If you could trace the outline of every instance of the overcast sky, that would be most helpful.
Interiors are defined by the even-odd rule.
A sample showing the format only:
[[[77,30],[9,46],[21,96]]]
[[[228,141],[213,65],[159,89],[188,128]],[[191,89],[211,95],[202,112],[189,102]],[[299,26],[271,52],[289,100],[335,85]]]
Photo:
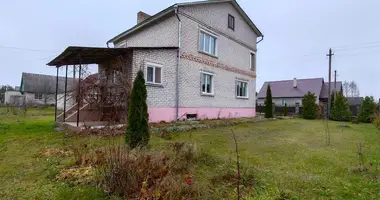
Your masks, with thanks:
[[[338,71],[338,80],[355,80],[359,86],[361,95],[373,95],[378,98],[380,97],[380,34],[380,0],[320,0],[316,1],[296,0],[238,0],[239,3],[265,36],[265,40],[258,45],[257,72],[257,91],[267,81],[299,78],[328,77],[328,61],[326,54],[331,46],[334,50],[333,69]],[[149,14],[153,14],[181,0],[141,0],[137,1],[119,0],[96,1],[92,0],[40,0],[36,1],[16,0],[10,1],[0,0],[0,84],[20,85],[21,72],[55,74],[55,69],[45,65],[49,61],[70,45],[91,46],[104,46],[107,40],[136,24],[136,13],[141,10]]]

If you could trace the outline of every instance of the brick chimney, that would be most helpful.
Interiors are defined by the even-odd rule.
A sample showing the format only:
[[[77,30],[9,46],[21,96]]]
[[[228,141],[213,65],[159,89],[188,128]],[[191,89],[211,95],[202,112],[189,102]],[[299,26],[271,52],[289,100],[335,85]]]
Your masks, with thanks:
[[[141,22],[150,17],[152,17],[150,15],[145,13],[141,11],[137,13],[137,24]]]
[[[297,79],[295,77],[293,80],[293,88],[297,88]]]

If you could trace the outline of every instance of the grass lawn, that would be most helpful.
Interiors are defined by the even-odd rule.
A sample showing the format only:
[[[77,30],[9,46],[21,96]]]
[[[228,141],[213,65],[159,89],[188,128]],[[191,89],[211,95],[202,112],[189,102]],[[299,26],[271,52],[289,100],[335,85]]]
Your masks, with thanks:
[[[310,121],[298,119],[287,119],[254,123],[249,123],[232,126],[194,131],[190,133],[175,134],[173,141],[187,141],[196,144],[197,148],[207,152],[211,157],[219,162],[196,166],[195,182],[199,181],[204,185],[211,185],[211,180],[220,173],[220,164],[234,162],[235,156],[231,129],[235,131],[237,140],[239,144],[241,164],[245,167],[253,169],[256,181],[254,189],[251,193],[246,195],[246,199],[313,199],[380,199],[380,171],[376,170],[380,167],[380,132],[371,124],[349,124],[341,130],[339,123],[333,122],[329,123],[331,134],[331,146],[325,146],[325,134],[323,122],[318,120]],[[64,132],[56,132],[53,128],[53,122],[54,116],[51,111],[37,110],[32,109],[31,114],[24,116],[0,114],[0,199],[109,199],[118,198],[106,196],[100,189],[90,186],[73,185],[69,183],[56,181],[55,177],[61,168],[72,164],[72,158],[66,156],[52,157],[47,158],[40,155],[41,150],[48,148],[67,147],[78,139],[64,137]],[[206,188],[216,194],[207,199],[230,199],[236,196],[233,188],[219,185],[214,188]],[[358,142],[363,144],[364,163],[368,170],[363,172],[353,172],[359,167]],[[91,137],[87,137],[80,139],[96,146],[106,145],[110,139]],[[149,143],[152,148],[170,142],[154,136]],[[117,139],[123,141],[122,136]]]

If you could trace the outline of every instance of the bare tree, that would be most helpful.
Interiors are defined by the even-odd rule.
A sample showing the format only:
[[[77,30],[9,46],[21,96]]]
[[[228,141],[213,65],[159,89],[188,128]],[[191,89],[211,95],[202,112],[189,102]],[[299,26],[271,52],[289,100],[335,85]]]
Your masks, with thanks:
[[[350,85],[349,87],[350,83],[346,81],[344,81],[343,86],[344,93],[346,97],[348,97],[350,92]]]
[[[350,91],[351,95],[351,97],[358,97],[360,94],[358,87],[355,81],[351,81],[349,84]]]

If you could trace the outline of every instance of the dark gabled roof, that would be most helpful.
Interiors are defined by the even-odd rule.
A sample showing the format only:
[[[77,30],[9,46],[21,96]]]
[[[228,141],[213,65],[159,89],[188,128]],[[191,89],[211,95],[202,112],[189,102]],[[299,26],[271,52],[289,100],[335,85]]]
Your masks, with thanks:
[[[323,86],[320,94],[320,98],[326,98],[327,100],[328,96],[328,89],[329,85],[328,82],[325,82]],[[331,91],[334,92],[338,91],[342,91],[342,82],[338,81],[336,83],[336,89],[335,86],[335,82],[331,82]]]
[[[346,97],[347,100],[349,105],[351,106],[352,105],[361,105],[364,99],[363,97]]]
[[[49,66],[57,66],[57,67],[65,65],[93,64],[98,64],[116,57],[122,55],[123,55],[132,50],[145,49],[177,49],[177,47],[139,47],[117,48],[93,47],[89,47],[69,46],[59,55],[47,64]]]
[[[232,4],[237,10],[257,35],[259,37],[263,36],[263,35],[260,31],[245,12],[236,1],[237,0],[207,0],[205,1],[199,1],[183,3],[178,3],[171,6],[148,18],[140,23],[137,24],[131,28],[119,34],[111,39],[106,43],[109,43],[114,42],[148,25],[155,22],[165,16],[166,16],[171,13],[178,7],[182,6],[199,5],[203,4],[220,3],[228,2]]]
[[[320,93],[322,89],[323,82],[323,78],[313,78],[311,79],[297,79],[297,86],[295,89],[293,86],[293,80],[274,81],[270,82],[265,82],[260,90],[258,94],[258,98],[265,98],[268,85],[269,83],[271,88],[272,93],[272,97],[277,98],[281,97],[285,98],[298,97],[303,97],[306,93],[310,91],[311,92],[318,96],[319,96]]]
[[[49,94],[55,94],[56,90],[56,76],[37,74],[27,73],[23,72],[21,81],[20,92],[34,93]],[[65,77],[58,77],[58,93],[63,93],[65,88],[64,86],[65,84]],[[75,79],[67,77],[67,91],[69,92],[73,90],[75,85],[74,80]]]

